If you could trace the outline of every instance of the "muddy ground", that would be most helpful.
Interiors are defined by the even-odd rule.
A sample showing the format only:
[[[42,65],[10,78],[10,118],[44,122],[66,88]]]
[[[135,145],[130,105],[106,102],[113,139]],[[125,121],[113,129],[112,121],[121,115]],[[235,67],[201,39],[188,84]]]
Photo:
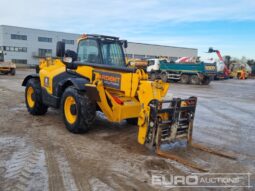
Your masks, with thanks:
[[[151,153],[136,142],[137,128],[129,125],[124,121],[120,123],[108,123],[103,114],[99,113],[94,126],[88,134],[78,135],[69,133],[65,128],[58,110],[50,109],[45,116],[33,116],[28,114],[24,100],[24,88],[20,86],[23,78],[30,71],[17,71],[16,77],[0,75],[0,191],[15,190],[96,190],[191,190],[191,188],[168,188],[152,185],[151,175],[156,171],[164,172],[175,175],[189,175],[198,171],[171,160],[161,158]],[[231,160],[193,149],[180,148],[178,153],[185,158],[196,163],[208,169],[210,173],[251,173],[251,185],[255,187],[255,80],[240,81],[236,80],[214,81],[208,86],[199,86],[176,84],[171,84],[169,92],[181,97],[198,96],[198,104],[194,128],[194,140],[214,148],[234,152],[237,156],[237,160]],[[193,190],[222,190],[222,188],[196,188]],[[251,190],[254,188],[228,188],[227,190]]]

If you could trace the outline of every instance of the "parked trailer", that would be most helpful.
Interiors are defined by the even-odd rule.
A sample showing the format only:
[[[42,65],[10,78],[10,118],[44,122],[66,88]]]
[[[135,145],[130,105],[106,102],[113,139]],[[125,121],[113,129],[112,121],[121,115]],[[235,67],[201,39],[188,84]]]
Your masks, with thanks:
[[[207,63],[203,62],[195,63],[177,63],[169,62],[165,60],[153,59],[149,59],[148,62],[147,72],[150,74],[150,78],[153,80],[160,78],[161,79],[165,82],[169,80],[178,81],[185,84],[199,84],[208,85],[214,78],[217,72],[216,63]]]

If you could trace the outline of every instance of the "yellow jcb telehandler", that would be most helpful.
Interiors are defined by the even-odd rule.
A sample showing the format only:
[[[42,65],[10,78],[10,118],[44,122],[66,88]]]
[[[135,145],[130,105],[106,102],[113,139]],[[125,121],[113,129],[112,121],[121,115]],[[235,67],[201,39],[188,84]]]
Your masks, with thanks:
[[[150,148],[155,150],[158,155],[175,160],[197,169],[204,170],[200,167],[175,155],[170,155],[160,149],[160,145],[164,143],[169,143],[184,139],[192,146],[192,134],[193,123],[197,101],[197,97],[191,97],[187,99],[174,98],[170,100],[164,99],[168,91],[169,84],[161,81],[148,81],[148,75],[142,69],[130,68],[126,66],[123,47],[127,48],[127,41],[115,37],[99,35],[82,35],[78,42],[77,53],[69,50],[65,50],[65,45],[62,41],[57,43],[57,59],[42,59],[39,66],[39,73],[28,75],[21,84],[26,87],[25,92],[26,105],[29,113],[33,115],[44,115],[47,111],[48,107],[61,108],[65,125],[67,129],[73,133],[82,133],[88,131],[93,124],[97,110],[102,111],[109,121],[118,122],[125,120],[129,123],[137,124],[139,128],[138,137],[138,142]],[[193,145],[198,148],[211,152],[217,152],[198,145]],[[226,154],[216,153],[228,157],[232,157]]]

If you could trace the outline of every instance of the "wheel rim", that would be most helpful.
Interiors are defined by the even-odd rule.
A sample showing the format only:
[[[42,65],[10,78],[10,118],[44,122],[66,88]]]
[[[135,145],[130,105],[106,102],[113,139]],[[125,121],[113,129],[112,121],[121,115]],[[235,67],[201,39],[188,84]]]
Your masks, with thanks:
[[[27,102],[29,107],[32,108],[34,107],[35,103],[34,98],[33,100],[34,90],[31,86],[29,88],[28,86],[27,95]]]
[[[75,100],[72,96],[68,96],[65,100],[64,109],[65,117],[68,123],[72,124],[75,123],[75,122],[77,118],[77,114],[75,114],[72,112],[72,108],[74,108],[74,105],[76,109],[76,104]]]

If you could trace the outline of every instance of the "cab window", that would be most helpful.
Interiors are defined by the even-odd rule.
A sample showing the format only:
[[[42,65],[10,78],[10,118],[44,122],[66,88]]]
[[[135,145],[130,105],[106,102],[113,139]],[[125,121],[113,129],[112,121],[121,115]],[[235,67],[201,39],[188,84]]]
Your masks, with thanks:
[[[105,41],[101,43],[101,49],[102,53],[103,63],[107,65],[111,65],[115,66],[124,67],[125,65],[125,59],[124,55],[122,51],[122,45],[120,43],[113,41]]]
[[[97,41],[93,39],[88,39],[80,41],[78,49],[78,59],[80,62],[91,63],[100,63],[99,54],[99,50]]]
[[[149,60],[148,62],[148,66],[151,66],[155,64],[155,61],[153,60]]]

